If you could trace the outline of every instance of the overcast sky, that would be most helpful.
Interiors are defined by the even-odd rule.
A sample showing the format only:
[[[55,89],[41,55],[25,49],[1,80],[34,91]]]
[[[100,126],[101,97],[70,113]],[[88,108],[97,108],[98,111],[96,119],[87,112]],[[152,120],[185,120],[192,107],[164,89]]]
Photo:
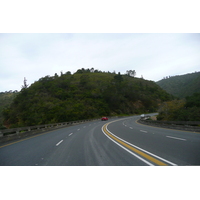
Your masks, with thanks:
[[[119,33],[97,34],[93,33],[87,34],[85,33],[81,34],[63,33],[59,34],[55,33],[40,34],[34,33],[33,34],[27,33],[22,34],[20,33],[0,33],[0,65],[1,69],[0,78],[0,91],[16,90],[20,90],[25,76],[29,85],[40,78],[48,75],[52,76],[56,73],[71,71],[73,74],[77,69],[84,68],[94,68],[102,71],[119,72],[123,74],[128,70],[136,70],[136,77],[143,77],[148,80],[158,81],[164,77],[178,75],[200,71],[200,34],[165,34],[157,33],[159,34]]]

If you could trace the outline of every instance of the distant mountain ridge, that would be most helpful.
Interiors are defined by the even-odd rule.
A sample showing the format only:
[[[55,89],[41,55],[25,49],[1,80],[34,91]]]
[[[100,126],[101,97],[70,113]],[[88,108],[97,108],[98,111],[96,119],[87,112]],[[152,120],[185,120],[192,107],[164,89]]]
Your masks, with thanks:
[[[167,77],[155,83],[159,85],[159,86],[170,94],[174,95],[175,97],[184,98],[187,96],[190,96],[194,94],[195,93],[199,93],[200,91],[200,72],[193,72],[195,73],[190,73],[183,75],[179,75],[171,77]]]

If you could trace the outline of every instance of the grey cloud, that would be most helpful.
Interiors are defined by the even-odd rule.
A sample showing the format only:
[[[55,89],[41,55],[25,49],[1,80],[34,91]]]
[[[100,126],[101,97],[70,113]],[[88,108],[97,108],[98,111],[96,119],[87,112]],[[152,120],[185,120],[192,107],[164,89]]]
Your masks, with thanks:
[[[27,77],[28,82],[30,84],[42,77],[48,75],[53,75],[56,73],[69,71],[74,72],[80,68],[89,68],[93,67],[103,71],[113,71],[125,73],[127,69],[135,69],[138,77],[142,76],[147,79],[156,81],[161,79],[165,76],[191,72],[195,71],[199,71],[199,60],[200,56],[199,34],[116,34],[82,34],[79,33],[75,34],[0,34],[0,60],[1,74],[0,91],[20,89],[19,82],[23,82],[23,77]],[[13,84],[9,83],[11,79]]]

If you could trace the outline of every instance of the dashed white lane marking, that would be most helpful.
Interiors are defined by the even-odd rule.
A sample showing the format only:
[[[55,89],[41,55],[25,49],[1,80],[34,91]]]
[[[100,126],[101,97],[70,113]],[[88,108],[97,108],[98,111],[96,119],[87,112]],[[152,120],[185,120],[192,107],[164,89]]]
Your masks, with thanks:
[[[71,133],[67,136],[71,136],[73,133]]]
[[[139,131],[146,133],[147,133],[147,131],[141,130]]]
[[[133,129],[133,127],[130,127],[130,129]]]
[[[174,139],[186,141],[186,139],[174,137],[170,136],[166,136],[166,137]]]
[[[77,129],[78,132],[80,129]]]
[[[55,145],[57,146],[64,141],[62,140]]]

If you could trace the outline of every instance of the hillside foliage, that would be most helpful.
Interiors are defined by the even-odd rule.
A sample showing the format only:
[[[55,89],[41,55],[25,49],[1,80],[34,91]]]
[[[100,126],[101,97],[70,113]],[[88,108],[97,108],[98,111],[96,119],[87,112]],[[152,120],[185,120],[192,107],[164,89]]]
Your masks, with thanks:
[[[19,91],[8,91],[4,92],[1,92],[0,95],[0,128],[2,128],[3,118],[3,110],[11,104],[16,96],[17,96],[18,92]]]
[[[163,79],[157,82],[156,82],[159,86],[165,90],[170,94],[171,94],[176,97],[181,98],[185,98],[186,96],[190,96],[194,94],[195,93],[199,93],[200,91],[200,72],[194,72],[196,73],[192,73],[183,75],[179,75],[170,77],[166,77]]]
[[[121,75],[121,74],[101,72],[93,69],[82,69],[73,74],[69,72],[63,73],[61,71],[61,75],[47,76],[40,79],[28,87],[23,87],[19,94],[17,95],[12,104],[3,111],[4,119],[4,125],[10,128],[15,127],[62,122],[71,121],[82,119],[89,119],[104,116],[109,116],[127,114],[131,114],[147,112],[153,112],[157,111],[158,107],[162,102],[171,100],[171,96],[157,85],[155,82],[133,77],[127,74]]]
[[[162,104],[159,110],[159,114],[157,118],[158,120],[175,121],[200,121],[200,93],[195,93],[191,96],[187,96],[185,99],[180,100],[176,100],[165,102]]]

